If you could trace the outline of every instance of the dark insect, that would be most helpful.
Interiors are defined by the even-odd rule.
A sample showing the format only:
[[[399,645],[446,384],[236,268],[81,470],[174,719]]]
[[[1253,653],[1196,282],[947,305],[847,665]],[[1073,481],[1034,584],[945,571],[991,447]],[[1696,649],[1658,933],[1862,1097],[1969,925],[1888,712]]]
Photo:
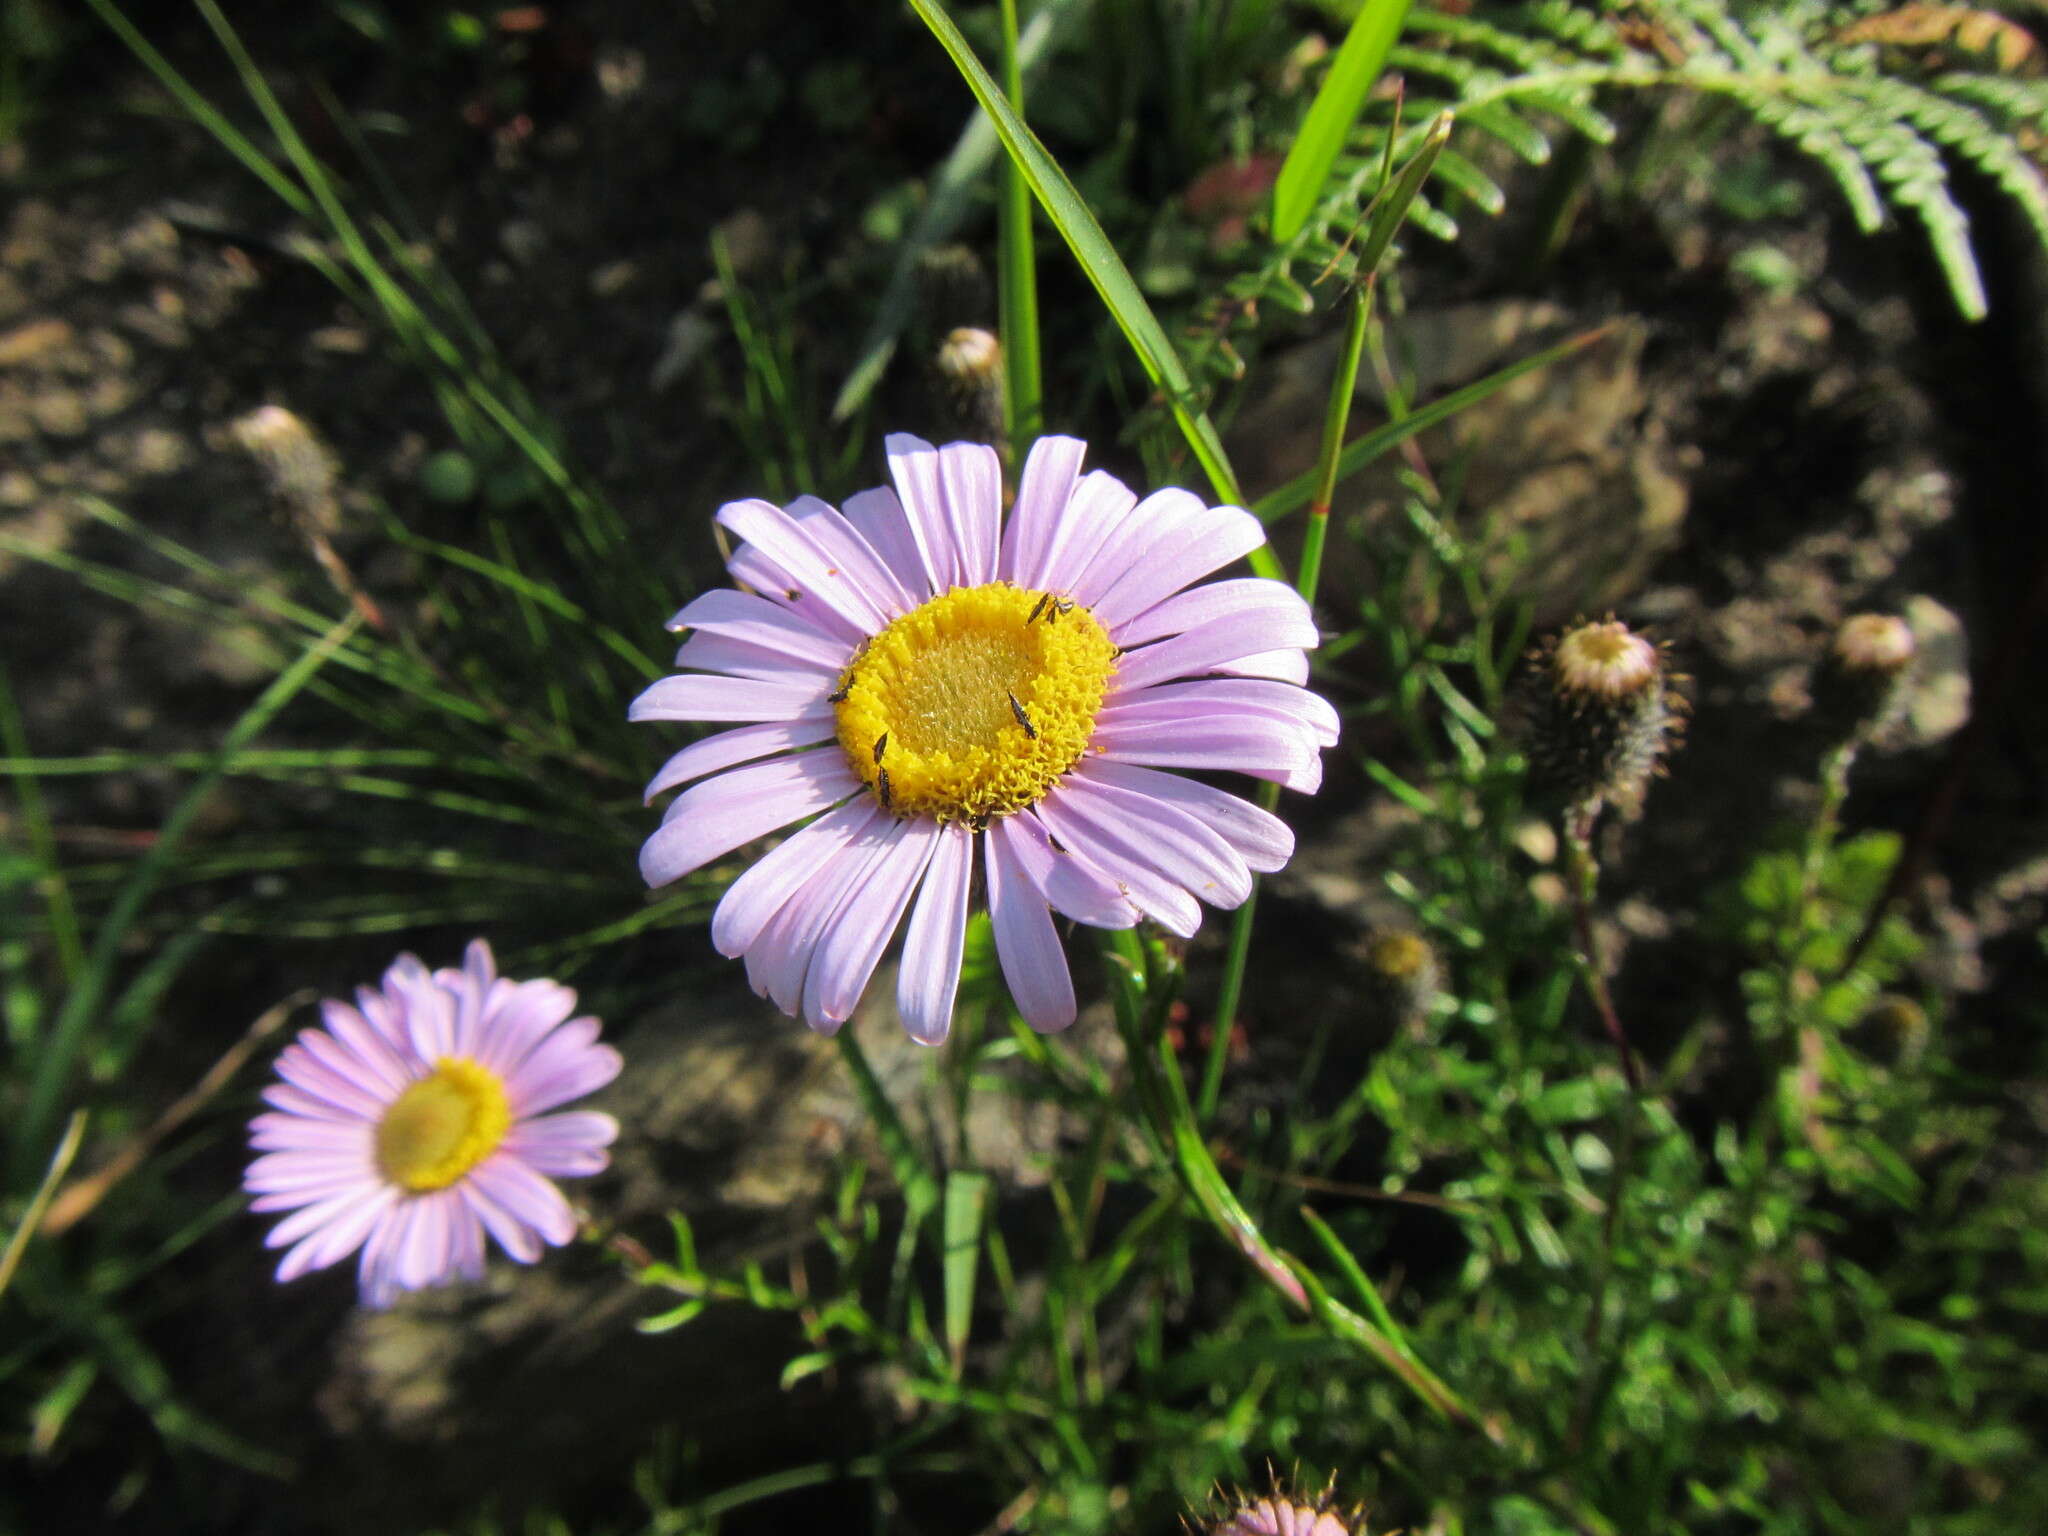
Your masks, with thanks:
[[[849,674],[846,681],[842,682],[834,691],[827,696],[827,702],[836,703],[845,701],[849,694],[852,680]]]
[[[1053,623],[1062,615],[1071,611],[1076,606],[1074,600],[1062,598],[1055,598],[1046,616],[1047,623]]]
[[[1026,627],[1037,620],[1051,600],[1051,593],[1042,593],[1027,618]]]
[[[1017,699],[1014,693],[1007,693],[1006,696],[1015,719],[1031,740],[1038,740],[1038,733],[1024,707]]]
[[[873,749],[873,760],[878,764],[882,761],[888,741],[888,733],[884,732],[876,739]]]
[[[1053,850],[1058,853],[1065,854],[1070,850],[1055,836],[1048,833],[1048,840]]]
[[[891,782],[887,770],[883,769],[878,773],[877,790],[880,805],[886,811],[893,811],[893,794]]]

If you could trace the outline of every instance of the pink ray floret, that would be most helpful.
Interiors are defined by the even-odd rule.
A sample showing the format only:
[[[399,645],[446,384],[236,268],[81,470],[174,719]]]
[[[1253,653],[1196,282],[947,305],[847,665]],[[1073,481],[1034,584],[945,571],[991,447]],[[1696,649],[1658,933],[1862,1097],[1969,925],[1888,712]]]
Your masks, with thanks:
[[[1049,436],[1033,445],[1007,518],[998,457],[982,444],[933,445],[899,434],[886,440],[893,485],[853,495],[840,510],[807,496],[782,509],[754,500],[724,506],[717,521],[742,540],[728,567],[744,589],[706,592],[675,615],[681,673],[652,684],[631,706],[633,720],[711,722],[726,727],[681,749],[649,783],[648,798],[680,788],[639,859],[647,883],[660,887],[798,822],[806,823],[737,877],[716,908],[711,937],[723,955],[743,958],[755,990],[827,1034],[846,1021],[899,928],[903,935],[897,1006],[912,1037],[936,1045],[950,1028],[972,896],[983,893],[1003,973],[1023,1018],[1040,1031],[1068,1026],[1077,1007],[1054,916],[1111,929],[1148,919],[1184,937],[1199,926],[1199,902],[1231,909],[1292,855],[1293,835],[1280,820],[1242,798],[1167,770],[1234,771],[1309,793],[1321,783],[1321,752],[1337,741],[1337,713],[1303,685],[1317,634],[1304,600],[1277,580],[1206,579],[1265,543],[1253,515],[1170,488],[1141,499],[1107,472],[1082,473],[1083,443]],[[909,812],[842,735],[840,699],[875,637],[929,602],[996,583],[1083,608],[1115,647],[1115,659],[1081,753],[1030,803],[979,816]]]
[[[574,1015],[576,993],[550,980],[514,981],[498,976],[490,947],[480,938],[469,945],[462,968],[431,971],[410,953],[399,956],[376,988],[358,988],[355,1003],[323,1001],[324,1028],[306,1029],[278,1056],[278,1082],[263,1091],[270,1108],[250,1125],[255,1157],[243,1180],[255,1212],[290,1212],[267,1235],[266,1246],[286,1249],[276,1275],[284,1282],[358,1254],[360,1296],[371,1307],[387,1306],[400,1292],[482,1275],[487,1233],[511,1258],[526,1264],[573,1237],[577,1222],[553,1180],[602,1171],[619,1127],[610,1115],[559,1108],[609,1083],[622,1068],[618,1051],[598,1042],[598,1020]],[[440,1118],[394,1152],[393,1106],[435,1099]],[[419,1165],[437,1151],[445,1154],[429,1173]]]

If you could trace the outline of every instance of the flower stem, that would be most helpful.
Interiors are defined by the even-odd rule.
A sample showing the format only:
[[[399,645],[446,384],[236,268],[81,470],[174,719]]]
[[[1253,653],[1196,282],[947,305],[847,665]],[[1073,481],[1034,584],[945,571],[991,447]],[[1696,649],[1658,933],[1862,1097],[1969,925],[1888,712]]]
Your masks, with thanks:
[[[1020,455],[1028,442],[1043,430],[1041,362],[1031,190],[1015,158],[1004,156],[999,173],[998,287],[1002,330],[1001,341],[1005,371],[1005,429],[1012,455]],[[1024,102],[1016,0],[1001,0],[1002,87],[1010,104],[1021,116]]]
[[[1301,562],[1295,586],[1312,610],[1316,598],[1332,500],[1371,313],[1373,286],[1369,280],[1353,299],[1339,363],[1332,380]],[[1233,915],[1232,928],[1195,1110],[1199,1119],[1206,1123],[1216,1110],[1243,987],[1258,896],[1256,876],[1250,894]],[[1255,801],[1262,810],[1273,813],[1278,801],[1278,786],[1262,784]]]

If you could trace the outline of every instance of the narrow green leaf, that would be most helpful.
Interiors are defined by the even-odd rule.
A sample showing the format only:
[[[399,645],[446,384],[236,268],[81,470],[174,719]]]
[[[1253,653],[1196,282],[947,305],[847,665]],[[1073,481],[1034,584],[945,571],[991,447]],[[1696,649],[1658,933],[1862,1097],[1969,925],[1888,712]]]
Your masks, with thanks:
[[[1412,0],[1365,0],[1306,116],[1276,180],[1273,197],[1273,238],[1282,244],[1292,239],[1306,222],[1406,20]]]
[[[1070,179],[1014,109],[937,0],[909,0],[912,7],[943,46],[995,127],[1007,150],[1132,347],[1148,377],[1161,392],[1220,501],[1242,506],[1243,495],[1214,424],[1194,403],[1195,388],[1172,343],[1141,294],[1133,278]],[[1256,574],[1278,579],[1283,575],[1277,557],[1264,546],[1247,557]]]
[[[979,1170],[955,1170],[948,1175],[943,1206],[943,1270],[945,1335],[955,1379],[959,1377],[970,1332],[982,1233],[992,1194],[992,1178]]]
[[[1339,460],[1338,480],[1354,474],[1420,432],[1449,419],[1528,373],[1541,369],[1611,334],[1610,324],[1580,334],[1519,361],[1350,443]],[[1270,522],[1308,505],[1316,489],[1316,470],[1309,470],[1259,499],[1250,509],[1264,521]]]

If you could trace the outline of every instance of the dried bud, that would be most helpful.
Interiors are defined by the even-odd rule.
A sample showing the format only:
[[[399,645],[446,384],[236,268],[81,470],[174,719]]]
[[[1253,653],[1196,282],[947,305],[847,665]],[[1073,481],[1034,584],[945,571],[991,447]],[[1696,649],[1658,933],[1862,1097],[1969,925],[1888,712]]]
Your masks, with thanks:
[[[331,536],[338,528],[340,516],[336,490],[338,472],[332,456],[305,422],[283,407],[267,404],[233,422],[230,429],[237,444],[258,461],[270,492],[303,535]]]
[[[1611,617],[1601,622],[1582,621],[1536,647],[1515,686],[1512,704],[1528,748],[1533,783],[1571,805],[1592,809],[1609,802],[1632,814],[1682,724],[1683,700],[1674,689],[1662,648]]]
[[[1372,935],[1366,945],[1364,955],[1369,984],[1394,1018],[1405,1023],[1419,1022],[1440,989],[1440,971],[1434,951],[1425,939],[1410,930],[1386,929]]]
[[[1833,737],[1844,739],[1872,734],[1886,722],[1898,702],[1902,681],[1918,653],[1916,639],[1905,621],[1893,615],[1866,613],[1850,617],[1839,626],[1814,679],[1815,714]]]
[[[949,332],[933,360],[940,398],[938,404],[945,423],[946,435],[993,443],[1002,440],[1004,411],[1004,373],[1001,347],[996,336],[984,329],[962,326]]]

